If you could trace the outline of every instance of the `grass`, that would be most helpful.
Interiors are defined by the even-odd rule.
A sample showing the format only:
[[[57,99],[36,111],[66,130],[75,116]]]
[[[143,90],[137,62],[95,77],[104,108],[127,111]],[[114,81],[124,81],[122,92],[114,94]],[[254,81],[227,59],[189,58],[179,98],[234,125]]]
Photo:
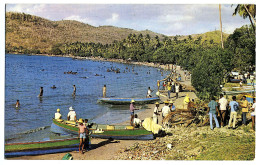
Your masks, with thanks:
[[[224,137],[220,138],[219,136],[210,136],[209,138],[205,139],[201,139],[202,142],[206,142],[208,143],[203,143],[205,144],[207,149],[199,154],[195,159],[196,160],[254,160],[255,156],[255,138],[251,136],[243,135],[245,136],[239,136],[235,135],[237,136],[232,136]]]

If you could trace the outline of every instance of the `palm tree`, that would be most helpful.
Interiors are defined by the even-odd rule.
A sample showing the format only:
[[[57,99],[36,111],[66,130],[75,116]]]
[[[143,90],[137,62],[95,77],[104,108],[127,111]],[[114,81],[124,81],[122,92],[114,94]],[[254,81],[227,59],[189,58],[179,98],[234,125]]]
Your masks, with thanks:
[[[252,4],[238,4],[235,9],[234,14],[233,12],[233,16],[237,14],[239,14],[241,16],[245,19],[245,18],[249,17],[249,19],[254,30],[255,32],[256,19],[255,21],[256,11],[256,5]]]
[[[219,3],[219,11],[220,21],[220,25],[221,39],[221,45],[222,49],[224,49],[223,40],[222,26],[221,13],[221,6]]]

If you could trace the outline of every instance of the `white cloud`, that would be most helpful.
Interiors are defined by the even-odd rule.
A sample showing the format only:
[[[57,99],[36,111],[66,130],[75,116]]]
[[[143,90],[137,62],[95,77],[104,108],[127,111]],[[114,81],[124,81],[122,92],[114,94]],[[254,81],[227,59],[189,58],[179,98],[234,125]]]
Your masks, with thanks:
[[[94,21],[86,17],[84,18],[80,17],[82,16],[76,15],[72,15],[63,19],[66,20],[73,20],[81,22],[95,26],[98,26]]]
[[[119,19],[119,14],[115,13],[112,13],[112,14],[111,18],[107,19],[106,20],[105,22],[110,25],[117,23]]]

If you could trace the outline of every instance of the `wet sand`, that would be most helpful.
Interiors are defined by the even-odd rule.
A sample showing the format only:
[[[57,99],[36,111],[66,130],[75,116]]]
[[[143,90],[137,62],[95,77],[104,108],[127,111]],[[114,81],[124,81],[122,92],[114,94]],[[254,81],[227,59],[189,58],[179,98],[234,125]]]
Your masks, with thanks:
[[[74,160],[115,160],[114,157],[121,151],[139,141],[135,140],[116,140],[110,141],[106,139],[96,139],[92,138],[91,140],[92,148],[91,150],[86,152],[87,153],[82,154],[77,151],[70,152],[68,152],[72,154]],[[61,160],[62,158],[66,153],[57,153],[55,154],[50,154],[34,156],[25,156],[12,158],[8,158],[8,159],[13,160]],[[182,108],[183,104],[183,100],[187,93],[188,94],[189,94],[190,99],[195,99],[196,97],[195,93],[193,92],[180,92],[179,94],[179,98],[177,99],[176,100],[175,93],[171,93],[171,100],[173,100],[174,104],[177,108]],[[155,104],[148,104],[146,109],[143,111],[138,112],[138,110],[134,111],[138,114],[138,118],[142,120],[148,117],[152,117],[153,111]],[[120,124],[130,125],[130,114],[129,117],[125,122],[119,123]],[[188,81],[181,81],[181,83],[190,86],[191,83],[190,80],[186,80]],[[182,79],[184,79],[184,71],[177,69],[177,73],[179,73],[182,75]],[[159,125],[160,123],[161,125],[162,121],[161,113],[160,112],[159,121]],[[161,101],[165,101],[169,97],[161,97]],[[159,108],[161,109],[164,105],[165,104],[160,104]],[[167,66],[161,66],[164,70]],[[151,94],[155,95],[155,91]],[[165,95],[167,96],[166,92]]]

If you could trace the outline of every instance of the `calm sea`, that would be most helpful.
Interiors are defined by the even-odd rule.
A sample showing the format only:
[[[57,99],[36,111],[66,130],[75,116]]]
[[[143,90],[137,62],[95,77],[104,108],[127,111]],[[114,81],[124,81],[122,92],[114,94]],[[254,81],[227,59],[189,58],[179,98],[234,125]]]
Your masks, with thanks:
[[[159,69],[151,67],[118,63],[86,60],[80,60],[62,57],[35,56],[6,54],[5,60],[5,138],[7,142],[22,141],[31,141],[56,138],[60,138],[50,132],[51,123],[57,108],[60,108],[64,120],[69,112],[68,107],[73,106],[77,114],[77,117],[90,119],[90,121],[102,124],[110,124],[119,123],[129,119],[128,106],[113,106],[97,104],[98,97],[102,96],[102,88],[105,83],[107,87],[107,97],[145,97],[149,85],[152,89],[156,89],[156,81],[163,78]],[[119,68],[121,73],[107,72],[111,67],[116,69]],[[37,97],[40,91],[42,85],[44,92],[42,98]],[[15,105],[17,99],[20,100],[21,107],[17,109]],[[77,89],[75,98],[72,96],[74,84]],[[76,74],[63,74],[68,71],[78,72]],[[54,84],[57,88],[55,89],[51,88]],[[155,97],[155,92],[152,93]]]

